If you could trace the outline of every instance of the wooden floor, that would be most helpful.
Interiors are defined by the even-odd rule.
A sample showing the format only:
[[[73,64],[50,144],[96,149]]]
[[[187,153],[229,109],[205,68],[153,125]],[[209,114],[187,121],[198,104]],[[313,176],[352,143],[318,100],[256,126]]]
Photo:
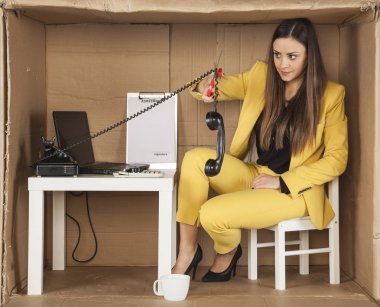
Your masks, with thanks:
[[[376,302],[367,296],[357,284],[342,274],[341,285],[329,285],[328,280],[328,267],[312,267],[309,276],[299,276],[297,267],[287,266],[287,291],[274,291],[274,267],[259,267],[259,281],[251,281],[247,279],[247,267],[238,267],[236,278],[224,283],[204,283],[199,280],[207,269],[205,267],[198,269],[196,280],[191,282],[189,294],[186,300],[181,302],[168,302],[162,297],[155,296],[152,290],[152,285],[156,277],[156,267],[71,267],[63,271],[45,271],[44,278],[44,292],[42,296],[27,296],[25,291],[19,294],[13,295],[6,307],[68,307],[145,306],[226,307],[242,307],[246,306],[259,307],[352,307],[372,307],[379,306]]]

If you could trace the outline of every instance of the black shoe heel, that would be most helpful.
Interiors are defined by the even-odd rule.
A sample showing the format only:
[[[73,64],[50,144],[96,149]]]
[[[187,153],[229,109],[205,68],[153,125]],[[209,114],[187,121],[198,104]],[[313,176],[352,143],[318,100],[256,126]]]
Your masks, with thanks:
[[[196,272],[198,264],[196,265],[195,265],[193,269],[192,280],[194,280],[196,275]]]
[[[235,253],[227,269],[222,272],[218,273],[213,272],[209,270],[202,278],[203,283],[204,282],[220,282],[227,281],[231,279],[231,275],[234,276],[236,275],[236,265],[239,259],[242,255],[242,250],[240,244],[239,244]]]
[[[199,263],[202,259],[203,257],[203,253],[201,248],[199,244],[198,243],[197,249],[194,256],[192,261],[186,270],[184,274],[188,276],[192,269],[193,271],[192,276],[192,280],[196,279],[195,278],[197,267]]]

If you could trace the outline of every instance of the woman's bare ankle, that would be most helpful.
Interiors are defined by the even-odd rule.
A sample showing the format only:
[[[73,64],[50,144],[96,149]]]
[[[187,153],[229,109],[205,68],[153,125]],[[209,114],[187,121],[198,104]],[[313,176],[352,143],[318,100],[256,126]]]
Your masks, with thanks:
[[[192,261],[196,252],[198,244],[196,243],[194,248],[191,244],[183,246],[180,246],[179,253],[175,264],[172,270],[173,275],[174,274],[178,273],[183,274],[186,270]]]
[[[180,245],[179,249],[179,253],[188,254],[194,254],[197,248],[198,244],[196,243],[194,244],[192,244]]]

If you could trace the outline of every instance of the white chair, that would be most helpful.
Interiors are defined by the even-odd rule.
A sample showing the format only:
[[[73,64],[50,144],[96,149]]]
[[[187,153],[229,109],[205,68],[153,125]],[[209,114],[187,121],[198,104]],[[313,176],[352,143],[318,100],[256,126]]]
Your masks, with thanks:
[[[266,228],[275,232],[275,242],[263,243],[257,243],[257,229],[252,229],[249,231],[248,254],[248,278],[252,280],[257,280],[257,250],[258,248],[275,246],[275,288],[278,290],[286,290],[286,279],[285,270],[286,268],[285,257],[290,256],[299,255],[299,270],[301,275],[305,275],[309,274],[309,254],[322,253],[329,253],[330,284],[340,284],[340,278],[339,243],[339,182],[337,177],[334,180],[328,183],[328,191],[329,199],[336,215],[326,228],[329,229],[329,247],[325,248],[309,249],[309,230],[316,230],[309,217],[297,218],[283,221],[274,226]],[[286,242],[285,238],[286,232],[299,231],[299,240]],[[285,245],[299,245],[299,250],[285,251]]]

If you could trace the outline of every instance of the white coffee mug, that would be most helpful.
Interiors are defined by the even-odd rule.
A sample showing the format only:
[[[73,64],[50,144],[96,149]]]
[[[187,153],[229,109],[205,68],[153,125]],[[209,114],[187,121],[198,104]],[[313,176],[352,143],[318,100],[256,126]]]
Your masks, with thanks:
[[[167,274],[169,275],[164,275],[160,277],[160,279],[155,281],[153,285],[153,290],[156,295],[163,295],[166,300],[171,301],[180,301],[185,299],[187,295],[189,289],[190,281],[190,276],[182,274]]]

